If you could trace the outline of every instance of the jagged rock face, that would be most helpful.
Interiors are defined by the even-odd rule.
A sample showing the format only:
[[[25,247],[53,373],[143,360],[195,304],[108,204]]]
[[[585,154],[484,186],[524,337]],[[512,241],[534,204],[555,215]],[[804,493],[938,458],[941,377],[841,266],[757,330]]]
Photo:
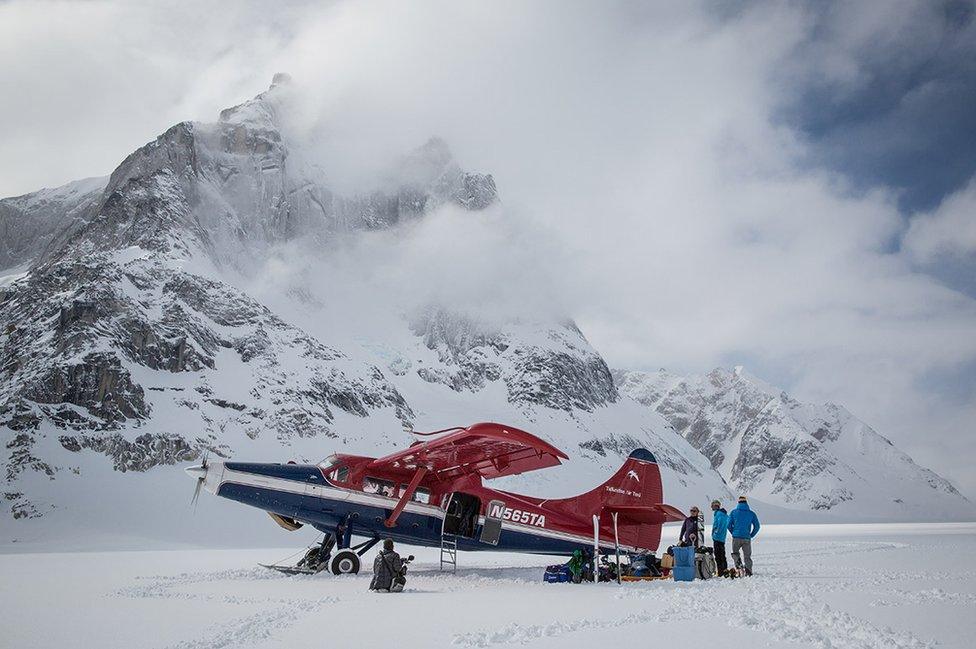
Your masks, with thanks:
[[[174,126],[152,142],[130,155],[111,175],[108,184],[109,201],[129,200],[133,209],[114,210],[130,214],[153,208],[145,202],[161,196],[170,204],[183,203],[183,210],[171,214],[187,228],[194,229],[217,264],[246,265],[246,260],[265,254],[271,246],[296,239],[307,239],[314,245],[323,245],[339,233],[356,230],[389,228],[449,202],[470,210],[485,209],[497,199],[493,177],[465,172],[457,165],[444,142],[435,138],[398,162],[387,178],[378,180],[376,190],[360,195],[342,196],[329,189],[328,179],[320,168],[294,152],[283,133],[282,116],[289,104],[288,83],[278,84],[251,101],[223,111],[215,124],[184,122]]]
[[[445,384],[457,391],[465,390],[479,391],[489,382],[504,381],[510,404],[537,405],[569,412],[576,410],[589,411],[616,401],[617,393],[610,371],[603,359],[592,348],[575,325],[569,322],[555,328],[527,323],[508,322],[494,327],[437,307],[426,309],[411,320],[412,331],[422,338],[424,345],[437,353],[440,363],[438,368],[418,368],[418,375],[428,382]]]
[[[889,503],[903,503],[898,490],[912,492],[932,490],[968,505],[950,483],[918,465],[841,406],[804,404],[738,369],[730,370],[717,369],[705,376],[682,378],[664,372],[614,372],[621,393],[660,413],[686,439],[705,456],[734,489],[777,503],[830,511],[850,501],[870,499],[890,488],[891,495],[880,496]]]
[[[60,444],[67,450],[74,452],[90,449],[108,456],[113,459],[113,466],[116,471],[146,471],[156,466],[173,464],[198,458],[198,452],[180,435],[143,434],[130,441],[118,432],[104,435],[63,435],[59,437]]]
[[[102,194],[107,178],[94,178],[74,182],[56,189],[46,189],[30,194],[0,200],[0,270],[27,264],[39,257],[58,235],[68,230],[81,227],[90,220]]]
[[[402,397],[376,367],[340,367],[349,359],[286,323],[247,296],[219,282],[173,269],[169,254],[129,249],[128,255],[97,253],[40,267],[5,296],[0,324],[4,329],[0,366],[0,425],[30,433],[44,419],[61,428],[79,431],[117,430],[136,421],[149,419],[161,400],[183,412],[201,435],[178,446],[182,458],[190,449],[217,444],[217,433],[231,424],[241,427],[250,437],[271,433],[285,439],[292,436],[331,435],[334,408],[363,417],[375,408],[391,408],[406,426],[412,413]],[[246,395],[246,405],[223,394],[227,365],[239,367],[234,392]],[[102,442],[103,436],[83,437],[78,446],[114,454],[122,441]],[[132,470],[153,465],[152,459],[127,459],[120,465]],[[283,362],[288,355],[299,359],[305,366],[297,372]],[[147,390],[164,393],[150,399]]]

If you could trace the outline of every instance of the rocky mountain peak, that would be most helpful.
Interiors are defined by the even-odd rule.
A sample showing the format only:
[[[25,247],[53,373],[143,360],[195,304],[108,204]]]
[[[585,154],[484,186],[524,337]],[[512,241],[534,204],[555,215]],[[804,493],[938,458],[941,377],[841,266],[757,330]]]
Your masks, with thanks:
[[[267,90],[240,104],[220,111],[218,121],[227,124],[235,124],[258,130],[271,130],[276,131],[280,126],[278,119],[278,112],[282,110],[288,110],[287,102],[289,93],[293,88],[293,84],[291,76],[285,73],[276,73],[271,84]]]
[[[731,486],[767,502],[834,512],[874,506],[897,516],[931,518],[934,513],[928,508],[937,502],[946,511],[972,511],[972,506],[949,482],[921,466],[840,405],[803,403],[785,392],[753,376],[741,367],[717,368],[702,376],[679,377],[662,370],[658,372],[617,371],[613,373],[621,394],[659,413],[692,445],[704,455]]]

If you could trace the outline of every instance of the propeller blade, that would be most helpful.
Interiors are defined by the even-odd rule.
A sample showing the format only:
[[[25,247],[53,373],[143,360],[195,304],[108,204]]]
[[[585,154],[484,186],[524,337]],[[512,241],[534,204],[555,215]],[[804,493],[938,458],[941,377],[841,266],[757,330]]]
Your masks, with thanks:
[[[191,505],[195,513],[197,503],[199,499],[200,494],[205,481],[205,477],[200,477],[197,481],[191,501]]]
[[[196,483],[193,495],[190,504],[194,511],[202,489],[206,480],[208,469],[207,455],[205,451],[200,465],[187,467],[185,471],[187,474],[196,478]]]

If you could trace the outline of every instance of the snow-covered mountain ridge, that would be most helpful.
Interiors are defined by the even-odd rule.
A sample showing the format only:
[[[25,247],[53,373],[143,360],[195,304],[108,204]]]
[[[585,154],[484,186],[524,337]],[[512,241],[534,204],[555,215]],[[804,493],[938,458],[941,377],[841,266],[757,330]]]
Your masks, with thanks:
[[[509,479],[509,487],[562,497],[598,485],[637,445],[650,448],[660,460],[669,502],[680,505],[733,496],[719,472],[734,484],[795,508],[819,507],[821,494],[860,508],[863,500],[845,498],[848,476],[824,458],[795,456],[796,488],[784,477],[771,488],[764,473],[748,462],[733,474],[667,413],[620,396],[633,396],[633,381],[615,382],[607,364],[571,320],[510,318],[490,323],[448,305],[420,304],[407,313],[391,314],[389,330],[363,341],[355,330],[302,326],[297,308],[319,314],[335,306],[298,295],[268,306],[238,281],[260,271],[263,262],[293,243],[318,255],[332,255],[350,233],[397,234],[444,207],[460,220],[499,205],[493,176],[461,170],[445,143],[436,138],[390,163],[371,189],[349,195],[339,192],[287,129],[290,84],[278,76],[270,90],[221,114],[217,123],[181,122],[127,157],[109,177],[0,201],[0,248],[7,270],[0,271],[0,458],[4,484],[0,524],[5,540],[83,529],[181,539],[239,535],[254,520],[230,506],[208,505],[207,519],[222,525],[192,530],[182,523],[189,485],[178,466],[205,453],[264,461],[319,459],[336,450],[380,455],[412,441],[407,429],[427,430],[484,420],[501,420],[541,435],[569,453],[572,461],[557,469]],[[885,502],[877,517],[902,511]],[[756,440],[779,452],[773,436]]]
[[[716,369],[704,376],[680,377],[661,370],[657,372],[619,371],[614,372],[621,393],[663,416],[690,444],[703,453],[733,489],[776,505],[842,513],[883,511],[894,518],[957,518],[972,514],[973,506],[946,480],[920,465],[840,405],[829,403],[820,405],[801,402],[737,367],[730,370]]]

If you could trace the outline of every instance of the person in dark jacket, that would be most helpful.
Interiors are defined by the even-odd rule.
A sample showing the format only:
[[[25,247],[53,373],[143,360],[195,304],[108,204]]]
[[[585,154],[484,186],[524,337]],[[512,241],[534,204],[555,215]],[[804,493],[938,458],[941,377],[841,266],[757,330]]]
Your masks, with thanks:
[[[684,546],[697,546],[700,539],[699,527],[698,525],[699,509],[694,505],[689,512],[690,515],[684,520],[679,537],[680,544]]]
[[[402,578],[403,568],[403,563],[399,554],[394,551],[394,544],[391,537],[383,540],[383,550],[375,557],[373,568],[374,575],[369,588],[373,590],[390,592],[398,577]]]
[[[713,543],[713,547],[717,570],[719,576],[726,576],[728,569],[725,547],[725,543],[727,538],[729,518],[727,511],[721,507],[720,501],[714,500],[711,504],[711,508],[713,512],[712,531],[711,535]]]
[[[755,513],[750,509],[745,496],[739,496],[737,506],[729,515],[729,522],[728,529],[732,536],[732,554],[735,565],[738,570],[744,569],[745,576],[751,576],[753,565],[751,554],[751,541],[756,535],[760,528],[759,520]],[[740,550],[743,556],[740,558]]]

